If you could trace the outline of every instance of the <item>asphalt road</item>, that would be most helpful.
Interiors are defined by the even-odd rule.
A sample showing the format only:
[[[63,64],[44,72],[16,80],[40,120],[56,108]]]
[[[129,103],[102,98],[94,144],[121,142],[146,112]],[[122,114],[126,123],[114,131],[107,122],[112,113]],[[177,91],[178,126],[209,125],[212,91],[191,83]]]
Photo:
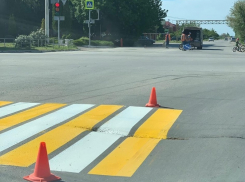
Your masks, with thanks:
[[[184,110],[169,131],[166,140],[161,140],[131,177],[122,177],[87,174],[106,154],[104,153],[79,173],[61,172],[53,171],[66,182],[81,181],[104,181],[111,182],[132,181],[159,182],[163,181],[170,182],[232,182],[240,182],[245,181],[245,157],[244,153],[245,147],[245,111],[245,80],[245,68],[244,53],[232,52],[233,44],[226,41],[217,41],[213,42],[205,42],[203,50],[183,51],[178,50],[177,45],[171,45],[169,49],[164,48],[159,45],[143,48],[131,48],[83,49],[82,51],[70,52],[35,53],[1,53],[0,58],[0,101],[23,102],[81,104],[106,104],[132,106],[144,106],[148,101],[152,86],[156,88],[158,103],[163,107],[173,109]],[[17,167],[0,165],[0,181],[17,182],[22,181],[22,177],[33,172],[34,165],[27,167]]]

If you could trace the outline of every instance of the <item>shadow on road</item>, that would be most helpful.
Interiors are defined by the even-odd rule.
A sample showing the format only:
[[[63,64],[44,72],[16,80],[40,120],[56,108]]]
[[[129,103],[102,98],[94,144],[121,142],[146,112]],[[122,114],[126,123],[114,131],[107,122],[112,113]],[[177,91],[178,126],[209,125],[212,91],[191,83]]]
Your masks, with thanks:
[[[221,48],[230,47],[227,45],[228,46],[224,45],[218,45],[207,43],[204,42],[203,47],[203,49],[200,49],[200,51],[205,50],[219,51],[223,51],[224,49]],[[160,43],[156,43],[151,46],[142,46],[140,47],[151,48],[165,48],[165,44]],[[171,48],[178,49],[180,44],[181,43],[169,43],[171,44],[167,47]],[[195,50],[197,50],[196,47]]]
[[[157,44],[159,43],[151,45],[140,46],[142,45],[135,46],[133,47],[138,47],[151,48],[159,48],[163,47],[163,44]]]
[[[216,46],[212,45],[212,47],[229,47],[227,46]],[[204,46],[205,46],[205,45],[204,44]]]
[[[138,47],[152,48],[165,48],[165,44],[155,43],[157,44],[154,44],[150,46],[140,46]],[[171,44],[167,47],[172,48],[179,48],[179,44],[173,43],[175,44]]]
[[[175,109],[174,108],[162,106],[160,104],[159,108],[171,109]]]
[[[18,49],[13,47],[0,47],[0,53],[41,53],[44,51],[40,51],[35,49],[23,49],[25,48],[21,49],[22,48]]]
[[[201,51],[205,50],[218,51],[223,51],[225,49],[208,49],[210,48],[206,49],[208,48],[204,48],[199,51]]]

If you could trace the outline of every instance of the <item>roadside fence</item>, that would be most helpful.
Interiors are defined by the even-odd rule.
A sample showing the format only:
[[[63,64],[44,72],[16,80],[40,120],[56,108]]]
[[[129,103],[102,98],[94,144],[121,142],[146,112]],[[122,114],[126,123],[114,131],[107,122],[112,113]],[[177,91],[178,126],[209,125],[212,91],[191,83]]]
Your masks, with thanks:
[[[0,38],[0,48],[27,48],[44,47],[53,47],[53,48],[58,46],[59,47],[73,47],[73,39],[63,39],[58,42],[58,40],[56,39],[51,38],[47,39],[27,39],[21,40],[19,41],[13,38]]]

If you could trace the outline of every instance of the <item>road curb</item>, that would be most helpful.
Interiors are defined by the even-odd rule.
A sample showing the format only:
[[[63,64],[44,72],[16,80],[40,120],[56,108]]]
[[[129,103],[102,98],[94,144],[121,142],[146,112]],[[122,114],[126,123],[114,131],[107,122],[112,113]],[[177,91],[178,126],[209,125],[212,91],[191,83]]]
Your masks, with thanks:
[[[5,51],[0,51],[0,53],[38,53],[53,52],[61,52],[76,51],[82,51],[78,49],[75,50],[49,50],[45,51],[31,50],[19,50]]]
[[[81,46],[78,48],[115,48],[117,47],[107,46]]]

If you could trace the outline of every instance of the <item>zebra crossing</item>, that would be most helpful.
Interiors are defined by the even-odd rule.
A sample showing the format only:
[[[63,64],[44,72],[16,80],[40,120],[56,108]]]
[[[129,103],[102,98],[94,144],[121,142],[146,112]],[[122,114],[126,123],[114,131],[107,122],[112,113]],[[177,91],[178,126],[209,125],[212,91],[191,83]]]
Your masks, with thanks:
[[[35,163],[36,157],[40,142],[46,142],[50,165],[50,169],[54,171],[60,171],[76,173],[80,173],[94,161],[108,150],[108,148],[112,148],[100,162],[91,168],[88,174],[99,175],[120,176],[131,177],[147,157],[156,146],[160,140],[167,138],[167,134],[170,129],[181,113],[181,110],[129,106],[115,105],[74,104],[69,105],[56,103],[33,103],[21,102],[15,103],[7,101],[0,101],[0,165],[7,165],[24,167],[28,167]]]

